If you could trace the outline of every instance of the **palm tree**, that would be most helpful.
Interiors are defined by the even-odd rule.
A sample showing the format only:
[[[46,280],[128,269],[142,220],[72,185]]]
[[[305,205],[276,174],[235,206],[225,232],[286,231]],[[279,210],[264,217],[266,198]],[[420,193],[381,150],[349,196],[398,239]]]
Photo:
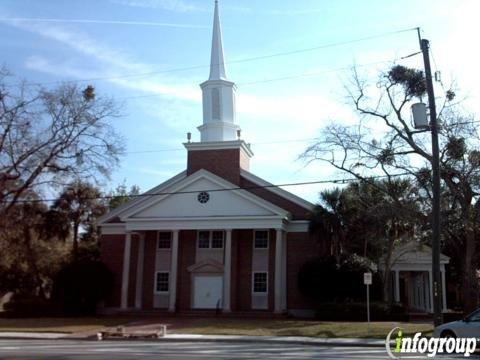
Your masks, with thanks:
[[[73,244],[72,253],[75,261],[78,254],[79,232],[81,227],[89,225],[95,219],[105,213],[106,208],[100,199],[101,195],[99,189],[87,183],[78,181],[71,184],[66,188],[51,208],[52,217],[56,218],[59,225],[68,231],[66,232],[72,234]]]

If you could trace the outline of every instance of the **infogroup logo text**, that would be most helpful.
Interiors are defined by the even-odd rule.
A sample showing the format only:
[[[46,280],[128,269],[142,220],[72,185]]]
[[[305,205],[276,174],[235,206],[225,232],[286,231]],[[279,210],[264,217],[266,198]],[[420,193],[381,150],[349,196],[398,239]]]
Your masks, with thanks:
[[[434,338],[422,337],[422,333],[418,332],[412,337],[404,337],[402,328],[396,327],[388,333],[385,344],[388,355],[393,359],[406,358],[412,356],[425,355],[430,358],[434,357],[438,354],[445,353],[450,354],[454,353],[461,354],[468,358],[475,350],[477,345],[477,338]],[[396,331],[396,337],[393,347],[391,344],[392,336]]]

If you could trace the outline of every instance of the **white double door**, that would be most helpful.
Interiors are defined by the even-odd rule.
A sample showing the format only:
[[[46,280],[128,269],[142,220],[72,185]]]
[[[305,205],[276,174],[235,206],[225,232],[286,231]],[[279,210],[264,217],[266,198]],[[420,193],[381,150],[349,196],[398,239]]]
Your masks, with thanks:
[[[194,284],[193,288],[194,292],[194,299],[193,308],[198,309],[216,309],[217,307],[221,309],[223,305],[222,303],[223,295],[223,276],[213,275],[195,275],[194,278]]]

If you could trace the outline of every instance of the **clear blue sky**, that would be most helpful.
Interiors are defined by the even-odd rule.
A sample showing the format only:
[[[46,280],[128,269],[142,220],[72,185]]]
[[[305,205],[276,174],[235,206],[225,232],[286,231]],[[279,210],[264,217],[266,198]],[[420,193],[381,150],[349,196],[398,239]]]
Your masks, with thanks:
[[[479,108],[477,16],[480,12],[479,2],[474,0],[457,1],[315,0],[280,1],[270,0],[219,0],[224,44],[229,78],[238,84],[238,122],[242,129],[242,137],[251,144],[255,153],[250,171],[276,184],[338,178],[339,174],[324,164],[306,166],[295,159],[324,124],[330,121],[356,121],[346,103],[344,85],[348,82],[349,71],[338,69],[357,65],[370,64],[360,69],[370,75],[389,66],[387,62],[418,51],[417,34],[411,31],[387,35],[364,41],[254,61],[236,62],[243,59],[293,51],[384,34],[419,26],[431,42],[436,65],[442,72],[445,83],[455,79],[463,95],[468,96],[471,108],[478,112]],[[199,138],[196,128],[202,121],[200,83],[207,79],[214,0],[0,0],[0,46],[3,63],[17,75],[31,82],[108,78],[89,82],[96,86],[97,92],[110,95],[124,103],[124,116],[115,122],[115,127],[126,138],[128,154],[122,159],[122,165],[105,188],[111,188],[125,180],[128,185],[137,184],[145,191],[186,168],[186,152],[181,145],[190,130],[195,140]],[[316,201],[318,191],[326,186],[288,187],[287,189],[312,201]],[[409,59],[409,65],[421,65],[420,57]],[[165,72],[141,76],[124,77],[130,74]],[[171,72],[167,70],[191,67],[195,69]]]

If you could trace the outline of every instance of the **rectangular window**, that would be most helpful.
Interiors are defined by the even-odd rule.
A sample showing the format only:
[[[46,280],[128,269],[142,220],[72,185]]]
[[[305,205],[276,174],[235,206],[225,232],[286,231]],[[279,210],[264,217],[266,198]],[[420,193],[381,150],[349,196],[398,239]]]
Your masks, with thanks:
[[[199,231],[198,234],[198,248],[209,248],[210,246],[210,232],[208,231]]]
[[[167,272],[157,272],[156,275],[156,284],[155,288],[156,292],[168,292],[169,290],[169,273]]]
[[[267,272],[254,272],[253,277],[253,292],[256,293],[267,293],[267,281],[268,283],[267,276]]]
[[[223,248],[224,231],[213,231],[212,234],[212,238],[211,247],[214,248]]]
[[[256,230],[255,233],[254,244],[254,248],[259,249],[264,249],[268,248],[268,242],[269,238],[268,234],[269,234],[268,230]]]
[[[172,232],[159,232],[158,235],[158,249],[170,249],[171,247]]]

